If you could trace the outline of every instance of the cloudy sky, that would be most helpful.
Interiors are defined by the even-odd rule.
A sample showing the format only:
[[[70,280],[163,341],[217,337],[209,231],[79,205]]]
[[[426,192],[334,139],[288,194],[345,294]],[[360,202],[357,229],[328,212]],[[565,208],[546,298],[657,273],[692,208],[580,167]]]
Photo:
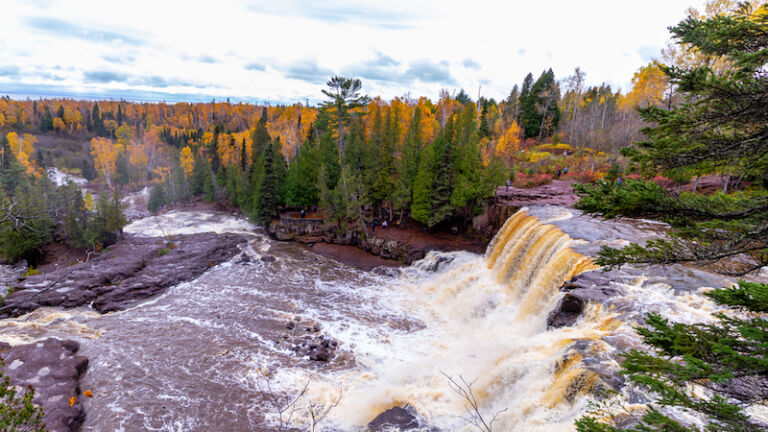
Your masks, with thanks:
[[[464,88],[474,98],[480,90],[485,97],[503,98],[529,71],[537,75],[551,66],[558,78],[565,78],[577,65],[586,71],[589,84],[609,83],[626,89],[635,70],[657,56],[669,37],[667,27],[682,19],[688,6],[700,8],[704,0],[609,0],[469,1],[435,0],[340,1],[282,0],[260,1],[231,0],[199,1],[152,0],[113,1],[109,0],[3,0],[0,22],[0,93],[15,97],[54,96],[124,98],[133,100],[206,101],[213,97],[256,102],[319,101],[324,83],[334,74],[361,77],[366,93],[387,98],[404,95],[435,97],[443,87],[452,92]]]

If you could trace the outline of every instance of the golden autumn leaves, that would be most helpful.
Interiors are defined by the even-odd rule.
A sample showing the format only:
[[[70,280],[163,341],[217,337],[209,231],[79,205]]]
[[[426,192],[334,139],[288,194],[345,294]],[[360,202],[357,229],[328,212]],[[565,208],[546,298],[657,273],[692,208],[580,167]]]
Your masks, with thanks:
[[[19,163],[26,168],[27,174],[33,175],[38,173],[38,167],[32,158],[34,153],[34,146],[38,139],[33,135],[26,133],[20,135],[15,132],[9,132],[6,137],[8,141],[8,146]]]
[[[69,398],[68,406],[71,407],[77,402],[77,396],[73,396]],[[91,390],[85,390],[87,391],[83,392],[83,396],[90,398],[94,396]]]

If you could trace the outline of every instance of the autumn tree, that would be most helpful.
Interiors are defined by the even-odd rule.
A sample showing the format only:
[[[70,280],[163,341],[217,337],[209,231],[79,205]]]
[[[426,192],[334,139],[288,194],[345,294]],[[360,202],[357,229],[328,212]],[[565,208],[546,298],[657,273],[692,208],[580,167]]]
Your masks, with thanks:
[[[194,166],[194,159],[191,148],[187,146],[180,151],[179,162],[182,169],[185,174],[189,177],[191,177],[193,172]]]
[[[97,171],[104,176],[108,186],[111,185],[111,180],[115,173],[117,156],[120,151],[120,146],[116,145],[111,139],[100,137],[94,137],[91,141],[91,150],[90,152],[94,159],[94,166]]]

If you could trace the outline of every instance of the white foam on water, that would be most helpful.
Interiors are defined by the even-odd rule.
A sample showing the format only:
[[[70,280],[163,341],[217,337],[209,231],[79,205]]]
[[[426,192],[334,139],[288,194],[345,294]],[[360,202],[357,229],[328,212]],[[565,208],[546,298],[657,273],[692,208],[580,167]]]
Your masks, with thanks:
[[[233,233],[253,235],[257,232],[258,227],[241,217],[224,214],[190,211],[180,211],[174,210],[157,216],[148,217],[132,222],[124,227],[123,231],[127,234],[146,237],[163,237],[168,236],[211,232],[218,233]]]

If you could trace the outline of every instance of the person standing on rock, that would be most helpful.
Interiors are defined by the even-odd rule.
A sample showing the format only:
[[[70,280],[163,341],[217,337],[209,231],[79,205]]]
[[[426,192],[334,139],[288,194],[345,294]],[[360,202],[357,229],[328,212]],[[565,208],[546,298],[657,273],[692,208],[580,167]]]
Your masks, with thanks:
[[[511,184],[511,180],[508,178],[506,181],[506,189],[504,190],[508,190]]]

